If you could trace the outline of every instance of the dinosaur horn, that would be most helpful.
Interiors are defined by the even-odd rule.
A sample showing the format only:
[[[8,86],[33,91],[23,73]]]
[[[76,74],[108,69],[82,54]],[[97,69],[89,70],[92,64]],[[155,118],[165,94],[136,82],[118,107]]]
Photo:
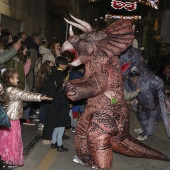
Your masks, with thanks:
[[[76,18],[70,14],[71,17],[80,24],[87,29],[88,33],[89,32],[93,30],[92,26],[88,23],[84,21],[77,18]]]
[[[69,27],[69,36],[74,36],[74,34],[71,24]]]
[[[86,29],[81,25],[77,23],[73,22],[70,21],[64,18],[65,21],[71,25],[75,26],[76,27],[85,32],[87,32],[87,29]]]

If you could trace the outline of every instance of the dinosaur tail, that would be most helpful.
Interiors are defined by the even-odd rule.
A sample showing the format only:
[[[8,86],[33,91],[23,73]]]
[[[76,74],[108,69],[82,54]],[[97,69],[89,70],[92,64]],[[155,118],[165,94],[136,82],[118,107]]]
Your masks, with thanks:
[[[165,155],[160,152],[145,145],[134,138],[129,134],[124,140],[120,142],[115,142],[117,141],[112,140],[112,147],[113,151],[121,154],[126,156],[138,158],[146,158],[159,160],[166,161],[170,161],[170,159]]]

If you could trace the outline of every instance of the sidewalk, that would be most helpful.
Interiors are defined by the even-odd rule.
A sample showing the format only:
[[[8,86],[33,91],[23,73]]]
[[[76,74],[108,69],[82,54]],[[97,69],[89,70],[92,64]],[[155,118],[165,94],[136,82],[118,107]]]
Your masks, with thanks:
[[[69,170],[67,169],[74,170],[92,170],[91,167],[87,167],[80,165],[82,164],[77,164],[72,161],[74,156],[75,155],[76,155],[74,139],[75,132],[74,134],[70,129],[67,129],[65,134],[71,137],[69,140],[65,140],[63,141],[63,145],[69,149],[69,152],[64,153],[60,152],[59,151],[58,153],[56,149],[50,149],[50,145],[43,145],[41,141],[40,140],[31,148],[29,153],[25,158],[25,163],[23,167],[17,168],[17,170]],[[150,159],[138,158],[127,157],[120,154],[114,153],[113,154],[113,166],[109,169],[112,170],[169,170],[170,168],[169,162],[155,160]],[[154,135],[147,140],[141,142],[163,153],[169,157],[170,157],[170,140],[167,136],[164,126],[163,121],[161,120],[158,125],[158,126]],[[134,137],[136,138],[136,134],[134,131],[135,128],[139,128],[140,126],[136,116],[131,107],[129,107],[130,125],[130,134]],[[26,127],[30,129],[35,127]]]
[[[31,148],[41,137],[41,132],[43,131],[38,130],[38,126],[37,124],[33,126],[22,125],[21,123],[22,135],[23,144],[24,152],[24,156],[28,153]]]

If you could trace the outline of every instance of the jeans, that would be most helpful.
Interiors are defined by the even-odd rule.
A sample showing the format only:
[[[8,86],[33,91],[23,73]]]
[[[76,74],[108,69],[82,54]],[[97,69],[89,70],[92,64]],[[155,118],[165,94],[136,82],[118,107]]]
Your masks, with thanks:
[[[56,129],[55,127],[52,135],[52,144],[55,144],[57,141],[58,146],[61,146],[62,144],[62,138],[65,128],[66,127],[57,127]]]
[[[30,107],[26,107],[26,109],[24,111],[24,118],[27,119],[29,118]]]

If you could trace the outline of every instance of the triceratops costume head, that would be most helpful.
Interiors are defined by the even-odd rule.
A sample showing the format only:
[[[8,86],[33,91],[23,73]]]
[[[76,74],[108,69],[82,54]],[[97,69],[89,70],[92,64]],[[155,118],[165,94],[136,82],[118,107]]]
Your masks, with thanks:
[[[108,27],[106,30],[102,31],[97,31],[92,29],[91,25],[86,22],[76,18],[71,15],[71,16],[77,23],[69,21],[65,19],[69,24],[74,26],[80,29],[84,32],[84,34],[78,35],[74,35],[72,28],[72,26],[70,26],[69,31],[69,36],[70,34],[69,40],[64,43],[62,49],[62,51],[69,50],[75,50],[78,54],[72,64],[76,66],[82,63],[85,64],[95,56],[97,56],[100,49],[100,52],[104,52],[106,57],[110,58],[108,57],[116,56],[118,55],[128,47],[132,42],[134,37],[131,22],[128,20],[124,20],[124,22],[120,23],[121,22],[114,23],[114,27],[112,26]]]
[[[132,137],[129,133],[129,119],[124,97],[121,69],[117,56],[129,46],[131,45],[134,37],[132,28],[132,24],[130,20],[121,20],[116,22],[101,32],[93,30],[91,26],[87,23],[72,16],[71,17],[77,22],[65,21],[74,26],[84,31],[84,34],[79,35],[75,35],[70,27],[70,37],[63,45],[62,50],[69,50],[75,52],[76,56],[71,65],[77,66],[83,63],[86,69],[84,77],[80,79],[72,80],[65,84],[65,91],[68,98],[74,101],[85,98],[88,99],[86,106],[85,112],[82,114],[76,127],[75,140],[77,155],[73,160],[78,163],[88,166],[92,166],[105,169],[111,167],[113,155],[112,150],[127,156],[140,157],[145,157],[155,159],[169,160],[166,156],[145,146]]]

